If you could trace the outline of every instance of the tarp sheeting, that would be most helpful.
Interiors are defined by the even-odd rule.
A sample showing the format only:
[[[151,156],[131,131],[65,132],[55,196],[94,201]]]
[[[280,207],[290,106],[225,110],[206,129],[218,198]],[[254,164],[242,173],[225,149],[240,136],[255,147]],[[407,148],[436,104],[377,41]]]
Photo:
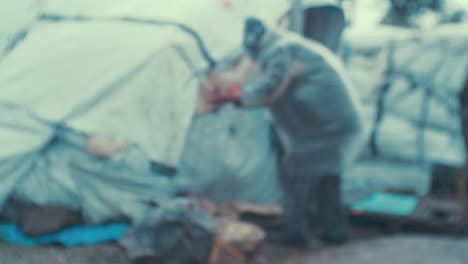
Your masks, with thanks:
[[[98,20],[86,21],[34,22],[28,28],[26,38],[7,54],[0,63],[0,83],[1,89],[0,140],[2,147],[0,151],[0,206],[11,196],[40,205],[52,204],[82,210],[88,222],[100,222],[116,216],[127,215],[137,220],[143,216],[147,206],[144,202],[150,200],[164,201],[171,198],[183,182],[193,191],[202,192],[220,201],[236,199],[263,203],[276,202],[280,194],[276,182],[276,160],[271,146],[268,114],[263,110],[252,112],[226,108],[218,113],[195,119],[190,128],[198,85],[197,72],[207,67],[193,38],[175,27]],[[174,22],[186,22],[185,18],[202,18],[206,20],[189,24],[202,35],[210,50],[218,59],[239,46],[244,16],[223,7],[206,9],[202,12],[211,12],[211,17],[180,14],[166,18],[167,9],[153,9],[134,1],[131,9],[128,2],[112,3],[112,8],[95,9],[86,7],[86,0],[74,3],[88,12],[75,12],[73,3],[62,7],[49,5],[41,6],[40,10],[65,16],[82,15],[101,17],[131,16],[163,20],[177,18]],[[83,151],[89,134],[97,134],[133,144],[130,149],[120,152],[108,161],[96,158]],[[179,167],[180,174],[174,181],[151,172],[149,159]],[[225,32],[214,32],[213,20],[227,25]],[[216,13],[221,9],[230,11],[235,24],[226,23],[226,13]],[[191,0],[185,11],[193,10],[194,4]],[[216,184],[218,192],[209,192]],[[221,191],[233,186],[232,192]],[[188,133],[188,143],[182,151]]]
[[[270,118],[267,112],[263,110],[250,111],[246,110],[239,110],[233,107],[224,107],[220,112],[195,118],[188,135],[186,148],[182,157],[179,177],[190,183],[190,188],[194,191],[219,202],[230,200],[244,201],[263,204],[276,203],[281,196],[277,178],[276,153],[273,146],[270,125]]]
[[[59,244],[67,247],[71,247],[93,245],[99,243],[114,242],[120,239],[128,229],[129,225],[125,223],[113,223],[108,225],[96,226],[77,226],[68,228],[56,233],[35,237],[26,236],[21,229],[16,224],[0,224],[0,239],[10,244],[30,247],[37,246],[52,245]]]
[[[0,28],[0,61],[5,53],[13,47],[15,42],[16,42],[24,37],[25,30],[27,30],[34,22],[39,11],[40,5],[41,2],[36,0],[24,0],[20,1],[10,0],[2,1],[2,9],[0,9],[0,15],[1,19]]]
[[[160,177],[151,177],[149,159],[174,167],[178,164],[197,99],[198,80],[193,72],[204,67],[195,42],[190,36],[173,28],[136,25],[121,23],[63,23],[38,23],[21,44],[7,55],[0,65],[0,104],[2,108],[0,119],[1,132],[0,171],[0,206],[12,193],[36,204],[58,204],[70,208],[80,208],[90,221],[99,221],[117,215],[131,215],[137,217],[144,208],[140,201],[147,199],[162,199],[174,193],[162,183]],[[116,156],[111,161],[100,160],[89,155],[84,151],[86,135],[97,134],[132,144],[130,148]],[[70,129],[60,134],[61,126]]]
[[[219,59],[234,49],[237,49],[241,40],[243,23],[246,16],[255,16],[261,18],[267,22],[273,24],[277,23],[278,19],[285,14],[289,6],[289,1],[282,1],[258,0],[254,1],[246,0],[174,0],[170,1],[136,0],[131,1],[121,0],[103,0],[99,1],[85,0],[70,0],[65,2],[58,0],[24,0],[20,1],[6,0],[2,4],[2,24],[0,24],[0,60],[5,47],[12,45],[17,39],[22,37],[24,31],[34,26],[35,19],[41,14],[57,14],[72,17],[86,16],[101,17],[132,17],[144,19],[156,19],[183,23],[190,26],[199,33],[214,56]]]
[[[195,43],[189,37],[169,28],[159,28],[121,23],[40,23],[29,34],[28,38],[0,64],[0,86],[2,90],[0,97],[2,105],[28,110],[37,121],[49,125],[63,123],[79,131],[105,135],[122,141],[135,143],[141,146],[151,159],[171,164],[176,164],[195,105],[198,81],[193,75],[194,71],[173,46],[176,45],[190,45],[187,53],[197,54]],[[12,152],[8,149],[2,149],[0,157],[10,156]],[[47,140],[48,134],[43,135],[43,139]]]
[[[430,185],[430,164],[435,163],[456,167],[464,166],[466,157],[461,129],[459,97],[467,79],[468,51],[466,24],[439,26],[429,31],[387,27],[381,27],[370,30],[352,29],[347,32],[347,40],[353,49],[346,63],[350,74],[360,91],[367,110],[367,121],[373,125],[373,131],[368,148],[361,161],[355,164],[354,169],[350,170],[346,179],[351,185],[364,187],[366,185],[376,187],[375,182],[392,182],[391,186],[380,184],[379,189],[399,186],[406,190],[413,190],[420,194],[426,193]]]
[[[356,212],[364,212],[369,213],[384,214],[404,217],[409,215],[414,212],[418,203],[417,197],[412,196],[391,194],[383,193],[376,193],[366,198],[352,204],[351,208]]]
[[[228,52],[238,47],[241,42],[244,18],[250,15],[254,15],[263,19],[269,23],[276,23],[279,18],[285,13],[289,5],[288,1],[254,0],[256,1],[246,0],[174,0],[168,1],[138,0],[129,1],[123,0],[102,0],[98,2],[90,0],[69,0],[66,3],[60,0],[45,0],[41,10],[46,13],[57,13],[70,16],[79,15],[104,16],[127,16],[145,18],[154,18],[171,21],[175,21],[189,25],[193,28],[201,35],[209,50],[213,53],[216,58],[221,58]]]

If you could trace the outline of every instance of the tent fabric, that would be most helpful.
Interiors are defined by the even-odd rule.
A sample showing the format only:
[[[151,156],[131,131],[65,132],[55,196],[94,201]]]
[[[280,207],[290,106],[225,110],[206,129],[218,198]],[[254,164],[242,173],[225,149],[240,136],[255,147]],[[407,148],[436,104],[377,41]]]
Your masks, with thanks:
[[[274,154],[269,143],[269,122],[265,114],[232,110],[194,120],[190,133],[189,143],[182,152],[194,109],[198,82],[196,73],[207,67],[193,38],[175,28],[111,22],[38,22],[31,27],[25,40],[7,55],[0,64],[0,81],[2,88],[0,99],[1,150],[0,155],[0,206],[11,196],[40,205],[51,204],[82,210],[88,222],[97,223],[116,216],[126,215],[136,220],[141,219],[147,209],[146,200],[168,201],[184,185],[196,190],[208,190],[207,185],[212,186],[221,183],[224,176],[219,168],[229,167],[232,172],[231,178],[242,192],[232,192],[221,195],[219,199],[267,202],[276,201],[279,194],[276,184]],[[86,139],[90,134],[99,134],[119,141],[132,143],[131,148],[116,155],[109,161],[97,159],[83,150]],[[149,160],[175,166],[180,165],[180,178],[167,179],[150,171]],[[191,148],[214,149],[200,162],[189,154]],[[233,47],[239,44],[212,35],[211,45]],[[245,156],[250,158],[247,163],[237,161]],[[223,146],[230,146],[232,152],[225,153]],[[208,129],[212,137],[207,139],[204,134]],[[220,184],[218,195],[227,186]],[[210,140],[217,141],[219,145],[213,146]],[[229,137],[235,129],[237,137]],[[237,17],[240,27],[243,18]],[[262,142],[257,149],[256,139]],[[232,158],[222,159],[226,154]],[[258,194],[259,188],[265,192]]]
[[[465,164],[466,157],[461,128],[459,97],[467,78],[468,66],[466,25],[439,26],[430,32],[383,26],[373,30],[350,29],[345,37],[353,49],[347,63],[348,71],[361,92],[361,99],[365,102],[366,120],[373,128],[373,134],[368,146],[368,150],[347,174],[348,182],[359,189],[368,189],[380,179],[377,190],[398,186],[423,195],[429,190],[431,173],[430,164],[437,163],[459,168]]]
[[[190,183],[189,188],[192,192],[199,193],[217,202],[235,200],[261,204],[269,204],[277,202],[281,196],[280,188],[277,179],[276,152],[272,140],[272,135],[270,127],[270,117],[268,112],[262,109],[253,111],[245,110],[240,110],[234,107],[226,106],[218,112],[195,118],[189,131],[186,146],[182,155],[178,178]]]
[[[412,33],[402,29],[399,34],[392,29],[388,31],[382,30],[397,37],[392,38],[387,35],[386,41],[379,40],[374,47],[363,47],[359,39],[351,40],[351,44],[356,44],[354,56],[348,65],[355,82],[362,88],[363,96],[371,97],[369,102],[373,107],[374,114],[370,117],[375,119],[375,115],[379,111],[378,100],[383,98],[382,117],[377,128],[377,145],[382,155],[407,160],[417,161],[421,159],[453,166],[462,166],[465,162],[465,156],[461,131],[459,96],[466,80],[468,61],[466,40],[468,35],[462,30],[462,26],[447,26],[436,29],[430,35],[416,31]],[[369,68],[360,67],[366,55],[371,64],[383,63],[386,69],[376,68],[373,73],[380,79],[375,82],[369,82],[365,79],[369,74]],[[421,153],[421,145],[422,141],[426,152]],[[388,93],[382,94],[386,84]],[[359,74],[359,71],[367,71],[367,74]],[[378,57],[380,54],[384,54],[380,61]],[[420,135],[424,137],[419,143]],[[365,93],[369,91],[374,94]]]
[[[151,172],[150,160],[173,166],[178,164],[197,99],[198,80],[194,73],[205,66],[192,38],[172,28],[128,25],[123,23],[38,23],[21,45],[13,50],[0,64],[0,85],[2,89],[0,104],[2,111],[0,118],[1,133],[0,170],[0,206],[11,196],[40,205],[52,204],[82,210],[87,220],[94,223],[123,214],[137,220],[146,209],[145,200],[165,201],[177,192],[172,182]],[[88,154],[84,149],[88,135],[101,135],[121,142],[130,143],[130,147],[114,156],[111,160],[102,160]]]
[[[301,4],[302,4],[303,7],[308,8],[316,7],[329,6],[339,6],[341,5],[341,1],[335,0],[303,0]]]
[[[135,143],[141,146],[150,158],[172,165],[176,164],[195,105],[198,81],[193,75],[194,70],[183,59],[173,47],[179,42],[189,46],[186,50],[196,55],[195,43],[189,37],[169,28],[158,28],[117,23],[65,23],[40,23],[30,33],[26,41],[6,58],[0,66],[0,85],[2,89],[0,100],[3,104],[11,105],[28,110],[49,126],[62,123],[82,132],[106,135],[121,141]],[[0,157],[11,154],[2,149]],[[157,128],[159,137],[153,133]],[[173,57],[180,58],[174,63]],[[51,50],[45,54],[44,50]]]
[[[353,201],[357,198],[373,194],[375,192],[384,192],[390,190],[401,190],[415,193],[419,196],[424,196],[430,190],[431,184],[431,168],[430,164],[421,164],[410,161],[378,157],[368,157],[364,156],[359,159],[345,174],[343,178],[343,191],[346,201]]]
[[[109,160],[103,160],[90,155],[84,151],[80,142],[85,141],[85,136],[72,131],[66,131],[61,138],[37,156],[34,170],[28,171],[24,179],[15,189],[13,195],[24,202],[39,205],[55,205],[81,211],[86,221],[90,223],[100,223],[119,216],[127,217],[134,221],[138,221],[148,208],[147,203],[152,202],[162,203],[171,200],[178,190],[174,182],[164,176],[152,172],[149,160],[140,149],[133,147],[118,153]]]
[[[24,0],[20,1],[10,0],[5,0],[2,4],[2,8],[0,11],[0,15],[2,18],[2,23],[0,23],[0,62],[5,55],[14,45],[14,43],[21,39],[21,37],[34,23],[37,15],[40,9],[41,4],[40,1],[34,0]]]
[[[220,59],[238,46],[241,42],[243,23],[244,19],[248,16],[254,16],[264,19],[267,23],[274,24],[285,13],[289,6],[288,1],[281,1],[259,0],[254,1],[246,0],[233,0],[229,1],[219,0],[200,0],[196,1],[188,0],[176,0],[160,2],[156,2],[151,0],[136,0],[132,1],[120,0],[102,0],[98,2],[90,0],[72,0],[65,2],[58,0],[45,0],[39,12],[48,13],[52,13],[71,16],[78,16],[82,15],[104,17],[122,17],[126,16],[144,18],[155,18],[170,21],[175,21],[189,25],[201,35],[208,48],[215,58]]]

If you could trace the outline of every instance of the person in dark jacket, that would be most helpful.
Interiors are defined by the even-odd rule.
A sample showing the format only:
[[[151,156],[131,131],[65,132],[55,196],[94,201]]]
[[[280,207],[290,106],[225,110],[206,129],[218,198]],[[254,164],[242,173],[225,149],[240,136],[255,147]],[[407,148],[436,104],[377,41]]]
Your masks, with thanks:
[[[244,107],[268,107],[271,111],[282,151],[279,161],[279,167],[284,196],[285,224],[286,230],[284,241],[290,245],[303,246],[308,243],[308,211],[312,202],[318,202],[318,213],[321,230],[320,235],[323,241],[334,243],[346,242],[350,237],[350,230],[346,214],[342,204],[340,188],[342,173],[359,153],[364,142],[364,138],[360,104],[339,60],[331,51],[320,44],[306,39],[294,33],[269,29],[259,20],[250,17],[246,22],[244,40],[244,48],[246,56],[239,60],[238,66],[223,72],[213,74],[209,78],[220,91],[214,97],[213,102],[220,98],[224,101],[236,101],[237,105]]]

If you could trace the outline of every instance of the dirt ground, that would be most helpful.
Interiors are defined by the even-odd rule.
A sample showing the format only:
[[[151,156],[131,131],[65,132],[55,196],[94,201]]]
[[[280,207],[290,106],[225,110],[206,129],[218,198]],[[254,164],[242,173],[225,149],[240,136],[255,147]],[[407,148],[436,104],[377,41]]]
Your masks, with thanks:
[[[308,252],[297,252],[294,254],[289,253],[284,257],[280,257],[278,261],[271,260],[270,264],[377,264],[463,264],[468,264],[468,239],[461,239],[412,235],[397,235],[397,236],[378,238],[355,242],[345,246],[337,248],[328,248],[315,250]]]
[[[0,264],[129,264],[125,256],[116,246],[110,245],[106,245],[91,247],[70,249],[66,249],[54,247],[42,248],[25,248],[0,244]]]
[[[345,246],[334,248],[317,248],[304,251],[295,251],[272,247],[267,247],[267,264],[391,264],[468,264],[468,238],[454,238],[418,235],[397,235],[356,241]],[[0,244],[0,264],[129,264],[124,255],[116,246],[110,245],[71,249],[55,248],[22,248]]]

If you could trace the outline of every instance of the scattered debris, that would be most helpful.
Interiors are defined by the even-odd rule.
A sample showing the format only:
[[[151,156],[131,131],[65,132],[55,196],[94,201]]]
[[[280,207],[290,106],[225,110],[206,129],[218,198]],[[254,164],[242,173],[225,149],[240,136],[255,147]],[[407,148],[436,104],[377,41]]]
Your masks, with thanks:
[[[279,217],[282,213],[282,209],[277,205],[256,205],[248,203],[238,202],[229,202],[221,205],[218,210],[218,214],[224,217],[229,217],[229,216],[233,217],[240,218],[244,217],[248,215],[254,215],[266,217]]]
[[[274,204],[270,205],[256,205],[247,203],[237,202],[229,202],[223,204],[219,206],[217,213],[218,216],[224,218],[235,219],[254,224],[260,227],[267,232],[269,236],[274,236],[273,233],[276,233],[278,229],[282,229],[282,208],[279,206]]]
[[[212,216],[207,213],[198,203],[191,200],[181,199],[162,206],[156,210],[149,212],[142,222],[134,225],[121,240],[120,243],[124,248],[128,257],[136,264],[151,263],[178,264],[182,263],[201,264],[207,263],[215,238],[214,234],[215,226]]]
[[[259,250],[261,246],[265,239],[265,232],[255,225],[248,223],[235,220],[227,219],[218,219],[216,234],[217,241],[229,244],[241,252],[246,254],[250,254],[254,253]]]

